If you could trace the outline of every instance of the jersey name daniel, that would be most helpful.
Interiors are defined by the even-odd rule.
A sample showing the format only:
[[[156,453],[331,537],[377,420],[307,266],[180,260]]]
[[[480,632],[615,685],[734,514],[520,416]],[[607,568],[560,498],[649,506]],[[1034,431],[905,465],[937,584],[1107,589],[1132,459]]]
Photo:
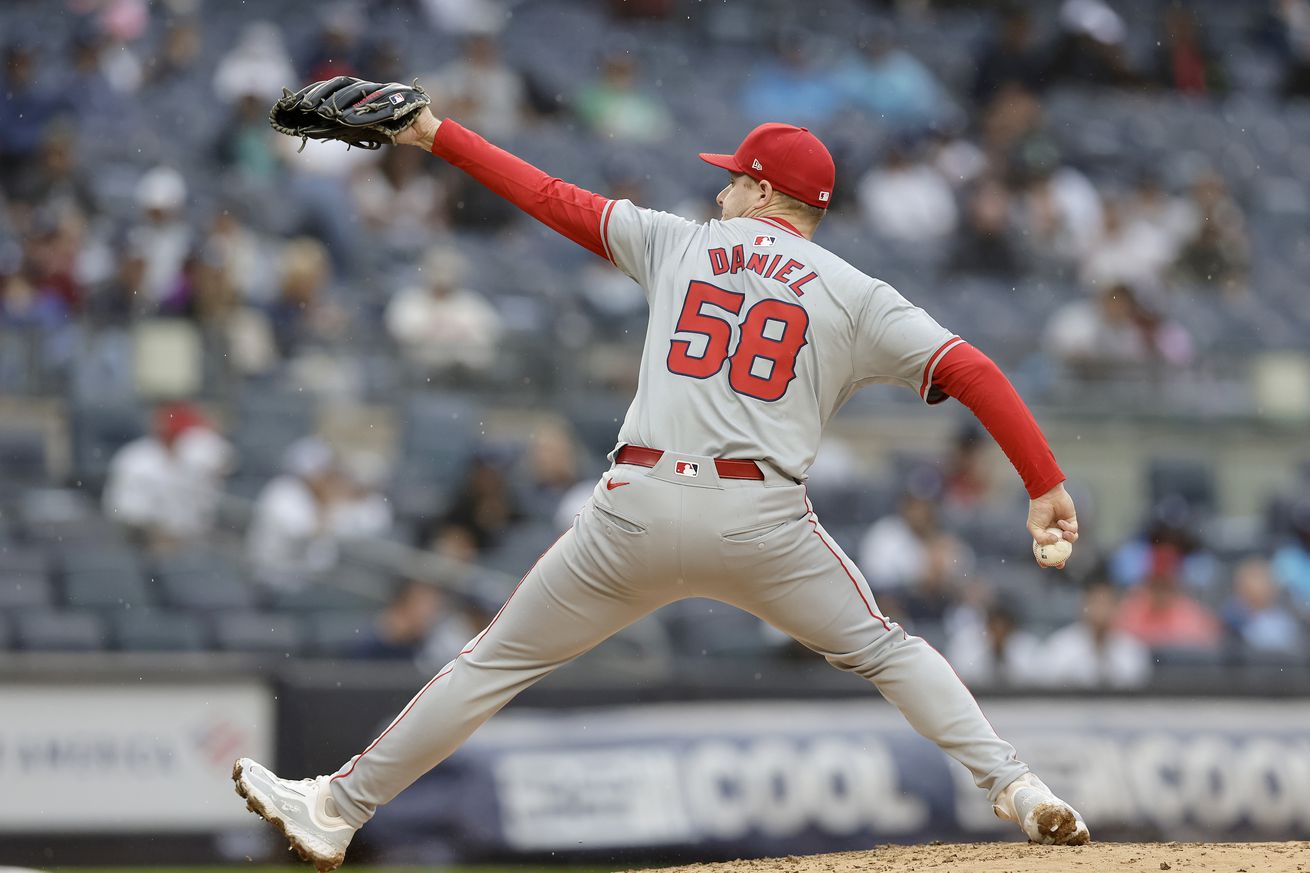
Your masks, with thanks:
[[[817,277],[817,273],[811,270],[803,263],[780,254],[772,255],[768,253],[753,252],[747,258],[743,245],[733,245],[731,252],[722,247],[710,248],[707,253],[713,275],[735,274],[743,270],[749,270],[765,278],[771,278],[789,287],[798,297],[804,295],[803,287]]]

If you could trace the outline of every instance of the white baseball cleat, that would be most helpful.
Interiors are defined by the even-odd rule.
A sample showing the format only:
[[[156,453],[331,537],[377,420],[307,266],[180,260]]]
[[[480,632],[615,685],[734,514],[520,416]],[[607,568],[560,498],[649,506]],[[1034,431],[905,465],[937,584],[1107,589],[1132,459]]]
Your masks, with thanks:
[[[355,829],[338,815],[336,805],[330,794],[328,776],[299,780],[282,779],[260,764],[248,758],[240,758],[235,763],[232,777],[238,794],[247,800],[247,807],[280,830],[303,860],[313,864],[320,873],[326,873],[340,867]]]
[[[1004,789],[993,807],[995,814],[1000,818],[1018,823],[1032,842],[1051,845],[1083,845],[1090,842],[1090,831],[1080,815],[1070,805],[1056,797],[1045,784],[1031,772],[1015,780]]]

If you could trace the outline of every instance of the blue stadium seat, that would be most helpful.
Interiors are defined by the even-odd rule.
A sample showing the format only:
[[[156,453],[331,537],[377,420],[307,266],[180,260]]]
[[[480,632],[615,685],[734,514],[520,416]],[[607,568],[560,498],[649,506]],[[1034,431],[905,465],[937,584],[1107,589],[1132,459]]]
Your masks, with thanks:
[[[34,429],[9,429],[0,430],[0,479],[10,484],[24,486],[44,483],[48,477],[46,439],[42,431]]]
[[[91,613],[65,611],[56,612],[42,611],[16,613],[12,620],[15,643],[17,648],[28,651],[97,651],[104,648],[107,640],[106,630],[102,619]]]
[[[0,569],[0,609],[13,608],[48,607],[53,605],[54,598],[53,589],[50,579],[46,574],[23,571],[16,571]]]
[[[156,601],[144,575],[138,570],[127,568],[106,568],[81,570],[66,574],[63,581],[65,600],[70,607],[80,609],[138,608],[152,606]]]
[[[241,611],[219,614],[214,621],[214,635],[220,649],[228,651],[283,655],[299,655],[305,647],[305,633],[301,619],[296,614]]]
[[[207,648],[207,635],[203,620],[190,613],[149,609],[133,609],[113,615],[110,619],[112,639],[117,648],[126,651],[198,651]]]
[[[356,653],[362,642],[371,633],[378,614],[377,610],[334,610],[311,615],[306,618],[309,653],[324,657],[349,657]]]

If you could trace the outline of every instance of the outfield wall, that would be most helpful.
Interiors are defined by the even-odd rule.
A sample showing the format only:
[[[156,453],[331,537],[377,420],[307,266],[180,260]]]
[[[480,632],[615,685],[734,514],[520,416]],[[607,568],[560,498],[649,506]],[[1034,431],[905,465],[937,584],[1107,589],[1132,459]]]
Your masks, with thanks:
[[[963,769],[909,729],[896,711],[876,696],[836,685],[832,695],[764,701],[746,699],[742,688],[701,686],[698,702],[632,702],[658,693],[649,687],[602,693],[558,684],[535,690],[489,723],[455,756],[381,811],[361,836],[361,848],[386,858],[413,860],[578,857],[718,857],[804,853],[898,842],[1014,839],[1019,832],[995,819]],[[249,753],[297,777],[344,762],[386,724],[413,687],[411,670],[320,670],[313,682],[300,670],[267,672],[232,663],[221,671],[122,668],[0,679],[0,865],[26,862],[129,861],[243,857],[276,848],[229,788],[231,758]],[[983,698],[988,717],[1054,789],[1081,808],[1098,838],[1165,840],[1310,839],[1310,699],[1218,696]]]

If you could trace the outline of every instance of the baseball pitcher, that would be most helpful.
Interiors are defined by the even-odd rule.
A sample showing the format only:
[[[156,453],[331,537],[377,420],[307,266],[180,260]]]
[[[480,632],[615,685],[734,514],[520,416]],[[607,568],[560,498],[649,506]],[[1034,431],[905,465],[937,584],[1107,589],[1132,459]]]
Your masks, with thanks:
[[[650,311],[638,387],[605,473],[572,527],[532,566],[491,624],[430,680],[376,739],[333,774],[297,781],[282,779],[251,759],[237,760],[233,780],[250,808],[281,830],[300,854],[323,872],[340,866],[351,837],[384,804],[441,761],[519,692],[655,609],[685,597],[709,597],[743,609],[782,630],[838,667],[869,679],[918,731],[967,768],[1001,817],[1016,822],[1033,842],[1070,845],[1089,842],[1089,830],[1076,811],[1051,793],[995,732],[942,655],[881,612],[864,577],[818,522],[802,484],[827,421],[861,386],[875,382],[906,386],[931,405],[952,396],[970,408],[1010,458],[1031,496],[1027,526],[1037,544],[1077,541],[1078,525],[1064,477],[1029,410],[993,362],[885,283],[866,275],[812,241],[834,191],[834,163],[820,139],[804,128],[770,122],[750,132],[734,153],[699,156],[728,175],[717,200],[722,218],[702,224],[589,192],[547,175],[449,119],[439,121],[407,86],[363,84],[350,96],[376,115],[387,101],[405,110],[407,123],[373,134],[379,140],[426,148],[570,240],[614,264],[644,288]],[[293,106],[311,112],[334,92],[319,82],[317,96],[287,95]],[[330,136],[321,122],[311,133],[287,123],[278,129],[299,135]]]

